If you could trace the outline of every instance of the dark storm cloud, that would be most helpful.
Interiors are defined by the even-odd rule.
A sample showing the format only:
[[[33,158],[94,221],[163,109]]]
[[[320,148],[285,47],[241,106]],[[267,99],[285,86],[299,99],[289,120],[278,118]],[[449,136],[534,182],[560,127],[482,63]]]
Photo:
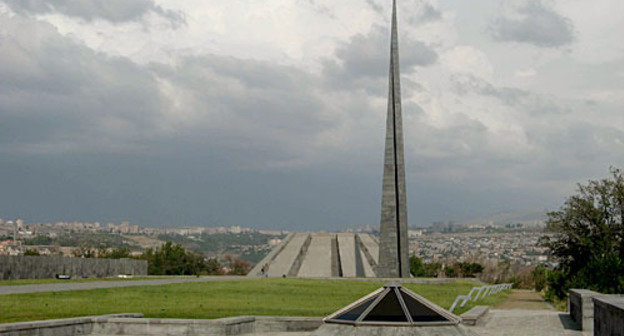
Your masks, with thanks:
[[[349,40],[339,45],[335,51],[336,60],[324,60],[325,80],[334,81],[335,86],[346,88],[357,87],[375,89],[379,88],[380,80],[387,80],[388,74],[389,53],[388,49],[379,46],[390,46],[390,33],[389,29],[374,25],[366,35],[362,34],[356,35]],[[438,58],[438,54],[431,48],[424,43],[403,37],[401,41],[401,53],[400,64],[402,73],[409,73],[417,66],[428,66],[434,64]]]
[[[139,65],[124,57],[111,57],[91,50],[73,38],[62,36],[55,27],[23,14],[0,16],[0,185],[11,193],[0,193],[3,216],[22,216],[29,220],[128,220],[145,225],[236,225],[297,230],[337,229],[378,223],[389,56],[389,31],[377,26],[338,45],[334,57],[325,60],[319,73],[269,62],[205,54],[176,58],[175,65],[157,64]],[[525,89],[496,85],[475,75],[451,77],[452,86],[444,85],[444,100],[431,103],[438,97],[428,92],[433,86],[416,83],[415,69],[437,63],[438,53],[423,43],[401,37],[401,61],[406,154],[411,224],[427,224],[444,216],[474,216],[476,212],[499,212],[501,203],[544,209],[558,196],[551,180],[567,186],[623,159],[624,134],[618,129],[578,118],[588,104],[555,100]],[[506,114],[513,124],[510,133],[497,133],[498,120],[476,119],[469,111],[486,106],[494,113]],[[443,106],[455,100],[465,102],[465,114]],[[605,67],[610,87],[619,78],[612,67]],[[605,103],[597,99],[591,108],[597,110]],[[409,96],[417,91],[419,100]]]
[[[117,23],[137,20],[146,14],[151,13],[155,13],[168,19],[174,25],[184,24],[185,20],[182,13],[164,9],[155,4],[153,0],[98,0],[78,1],[56,0],[1,0],[17,13],[35,15],[39,14],[60,13],[68,16],[77,17],[87,21],[91,21],[95,19],[102,19]]]
[[[451,78],[453,91],[460,95],[465,95],[471,93],[494,98],[504,104],[514,108],[519,108],[519,111],[537,116],[571,113],[571,108],[557,103],[550,97],[534,93],[528,90],[505,86],[499,87],[481,78],[471,75],[453,75]]]
[[[115,142],[119,139],[132,139],[154,126],[149,115],[160,110],[164,102],[159,99],[159,92],[152,74],[126,59],[107,57],[59,35],[54,27],[49,24],[16,16],[12,18],[0,17],[6,33],[0,44],[0,117],[3,121],[2,126],[7,131],[0,141],[1,148],[34,148],[38,146],[72,146],[87,147],[99,143]],[[31,36],[39,36],[35,41]]]
[[[318,78],[295,68],[263,62],[211,55],[183,58],[176,67],[165,65],[140,66],[124,58],[110,57],[100,54],[61,35],[49,24],[17,16],[10,18],[0,18],[8,33],[0,44],[0,114],[1,124],[0,149],[5,152],[34,151],[141,151],[156,152],[167,147],[166,143],[219,146],[229,148],[243,163],[259,165],[268,162],[295,162],[300,159],[293,147],[310,146],[319,134],[330,127],[322,112],[327,109],[321,96],[309,88],[321,85]],[[29,38],[34,34],[41,38],[36,41]]]
[[[497,87],[486,81],[473,75],[454,75],[451,77],[452,87],[457,94],[462,95],[470,93],[477,93],[481,95],[494,97],[509,105],[516,105],[522,100],[527,98],[530,96],[530,92],[521,89],[509,87]]]
[[[447,142],[441,148],[455,148],[460,150],[450,157],[457,158],[463,149],[472,154],[461,162],[462,171],[473,169],[480,169],[494,178],[506,177],[500,172],[509,172],[508,178],[521,181],[531,181],[535,184],[526,187],[538,189],[540,183],[570,183],[584,177],[590,177],[598,171],[604,172],[609,165],[615,165],[624,159],[624,132],[614,126],[604,125],[601,120],[588,121],[584,118],[589,111],[582,98],[571,100],[555,100],[550,96],[512,87],[500,87],[472,75],[457,75],[452,77],[452,89],[459,97],[473,94],[494,99],[508,108],[495,112],[515,116],[515,126],[522,129],[524,141],[528,144],[529,152],[517,155],[511,151],[502,153],[486,140],[489,134],[482,129],[478,132],[466,133],[455,139],[464,145],[457,146]],[[428,161],[435,167],[444,166],[433,157]],[[450,139],[442,134],[435,134],[436,138]],[[477,161],[489,162],[485,168]],[[509,183],[501,179],[500,183]]]
[[[541,47],[559,47],[571,44],[574,40],[574,28],[571,20],[561,15],[552,9],[543,4],[541,0],[529,0],[515,9],[514,17],[504,16],[498,17],[491,22],[489,29],[491,37],[495,40],[505,42],[516,42],[532,44]]]

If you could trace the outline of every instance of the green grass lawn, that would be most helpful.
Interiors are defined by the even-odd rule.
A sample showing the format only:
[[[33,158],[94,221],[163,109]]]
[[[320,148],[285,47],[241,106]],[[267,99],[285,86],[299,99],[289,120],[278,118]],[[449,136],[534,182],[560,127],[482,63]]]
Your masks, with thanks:
[[[5,286],[28,285],[36,284],[77,283],[91,282],[108,281],[122,281],[145,280],[154,280],[174,278],[187,278],[182,276],[169,277],[165,276],[143,276],[145,277],[123,278],[112,277],[110,278],[93,278],[75,279],[61,280],[52,278],[40,279],[30,279],[8,280],[0,280],[0,286]]]
[[[79,291],[5,295],[0,295],[0,323],[118,313],[143,313],[147,317],[170,318],[216,318],[245,315],[286,316],[325,316],[382,286],[381,282],[315,280],[309,279],[254,279],[210,282],[175,284],[159,286],[146,286]],[[471,281],[463,280],[453,283],[436,285],[426,284],[406,284],[405,286],[445,308],[449,308],[457,295],[466,295],[475,284]],[[491,304],[505,297],[502,293],[476,304]],[[460,313],[472,307],[468,305],[455,313]]]

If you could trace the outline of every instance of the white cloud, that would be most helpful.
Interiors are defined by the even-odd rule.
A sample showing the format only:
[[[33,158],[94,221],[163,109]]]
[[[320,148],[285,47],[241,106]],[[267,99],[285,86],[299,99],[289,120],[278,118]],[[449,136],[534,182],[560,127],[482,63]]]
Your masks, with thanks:
[[[446,68],[454,72],[463,73],[467,73],[491,79],[494,75],[494,69],[486,54],[473,46],[459,45],[444,53],[442,57],[442,61]]]

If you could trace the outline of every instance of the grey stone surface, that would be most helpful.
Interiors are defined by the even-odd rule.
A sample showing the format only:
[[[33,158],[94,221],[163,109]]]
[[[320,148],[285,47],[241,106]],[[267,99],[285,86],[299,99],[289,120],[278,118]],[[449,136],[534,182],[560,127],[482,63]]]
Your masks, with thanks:
[[[361,233],[357,235],[362,244],[366,249],[370,255],[373,260],[370,265],[375,265],[378,263],[379,257],[379,243],[374,238],[371,234]]]
[[[338,243],[338,239],[336,234],[332,234],[331,237],[331,277],[338,277],[342,276],[342,265],[340,260],[340,256]]]
[[[88,335],[93,332],[93,326],[96,320],[101,319],[105,319],[119,317],[128,317],[139,318],[143,316],[142,314],[115,314],[95,317],[91,316],[66,319],[62,319],[39,321],[5,324],[0,324],[0,336],[71,336]]]
[[[253,269],[248,273],[248,276],[253,277],[261,275],[261,271],[264,265],[270,264],[274,261],[278,254],[282,252],[285,247],[295,235],[294,233],[289,233],[279,245],[271,250],[259,263],[255,265]]]
[[[409,327],[391,327],[385,326],[381,327],[371,326],[359,326],[332,324],[325,324],[310,334],[314,336],[401,336],[479,336],[478,334],[467,328],[460,325],[448,326],[431,326]]]
[[[568,306],[571,318],[580,326],[581,330],[592,332],[594,330],[595,312],[594,304],[596,299],[600,298],[613,299],[623,298],[624,296],[615,294],[606,294],[584,289],[570,289],[568,301]]]
[[[339,251],[340,259],[340,263],[342,270],[342,275],[345,277],[355,277],[357,273],[356,268],[355,240],[354,234],[344,233],[338,233],[337,236]]]
[[[485,322],[474,327],[461,326],[384,327],[384,328],[364,326],[357,327],[335,324],[323,324],[321,318],[285,317],[256,317],[246,316],[213,320],[196,320],[174,319],[140,318],[141,314],[126,314],[95,317],[85,317],[69,319],[7,324],[0,324],[0,336],[81,336],[85,335],[102,336],[115,335],[172,336],[176,335],[197,336],[255,335],[276,336],[298,335],[335,336],[341,335],[364,336],[404,335],[471,336],[587,336],[592,334],[575,330],[575,326],[568,314],[553,311],[537,310],[491,310]],[[600,298],[596,306],[601,307],[603,302],[610,307],[610,314],[620,314],[624,308],[624,303],[613,298]],[[616,333],[621,330],[621,325],[613,325],[615,331],[596,335],[623,335]],[[603,316],[598,311],[597,316]]]
[[[478,334],[484,336],[588,336],[592,334],[577,330],[578,326],[571,319],[567,313],[543,310],[524,310],[520,309],[504,310],[491,309],[484,323],[469,328]]]
[[[376,240],[369,234],[339,233],[296,233],[281,245],[272,250],[269,256],[262,261],[269,264],[268,277],[280,277],[284,275],[291,277],[326,278],[345,277],[376,277],[374,269],[377,264],[378,253],[379,249]],[[256,277],[260,275],[261,266],[257,265],[248,277]]]
[[[471,309],[460,316],[463,324],[474,326],[483,321],[484,317],[486,316],[489,311],[490,307],[488,306],[476,306]]]
[[[143,275],[147,275],[147,261],[143,260],[123,259],[70,258],[46,256],[0,256],[0,280],[15,279],[31,279],[54,278],[56,274],[64,274],[72,276],[74,278],[99,278],[115,276],[122,274],[129,274],[137,276]]]
[[[305,233],[296,233],[295,235],[279,254],[275,257],[274,261],[270,265],[268,275],[272,277],[280,277],[283,275],[287,275],[300,252],[301,248],[307,239],[309,234]]]
[[[387,277],[409,277],[408,233],[407,218],[404,152],[402,120],[398,41],[397,24],[396,0],[393,0],[393,7],[391,37],[391,47],[388,106],[385,145],[380,229],[379,260],[376,271],[378,276]]]
[[[371,278],[375,277],[376,275],[374,268],[370,264],[369,262],[366,262],[367,259],[364,251],[360,249],[358,252],[359,252],[359,256],[362,261],[362,265],[363,269],[364,277]]]
[[[594,336],[624,336],[624,298],[620,296],[603,296],[601,297],[594,297]]]
[[[591,290],[580,289],[570,289],[568,301],[568,306],[571,318],[580,326],[581,330],[593,331],[594,315],[594,309],[593,298],[602,294]]]
[[[367,241],[367,238],[372,237],[368,234],[356,234],[355,237],[355,253],[358,270],[358,276],[371,277],[375,277],[376,275],[375,270],[377,266],[378,254],[378,245],[375,246],[376,255],[371,253],[373,246],[368,246],[363,242]],[[372,240],[368,239],[368,243]]]
[[[302,277],[332,277],[331,264],[332,257],[331,250],[332,235],[328,234],[318,234],[312,236],[311,242],[297,276]]]
[[[301,247],[298,254],[293,263],[288,273],[289,278],[290,277],[296,277],[299,273],[305,257],[307,256],[308,250],[309,247],[311,243],[312,237],[311,235],[308,235],[305,241]]]
[[[57,320],[7,324],[0,325],[0,336],[78,336],[89,335],[98,336],[111,335],[176,336],[180,335],[195,336],[260,335],[270,335],[286,333],[293,335],[302,335],[317,329],[322,323],[322,318],[288,317],[260,317],[246,316],[209,320],[141,318],[142,314],[120,314],[91,317],[85,317]]]

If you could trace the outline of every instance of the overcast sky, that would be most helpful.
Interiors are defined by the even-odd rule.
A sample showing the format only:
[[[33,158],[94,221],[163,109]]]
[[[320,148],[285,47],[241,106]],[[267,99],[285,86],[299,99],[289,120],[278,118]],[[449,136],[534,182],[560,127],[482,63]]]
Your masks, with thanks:
[[[337,230],[379,222],[389,47],[390,0],[86,0],[0,0],[0,218],[24,217],[27,221],[130,221],[137,224],[159,226],[240,226],[302,230]],[[540,211],[557,208],[578,182],[607,175],[609,167],[624,165],[624,3],[620,0],[470,0],[399,0],[399,19],[409,223],[422,226],[437,220],[462,221],[504,211]]]

